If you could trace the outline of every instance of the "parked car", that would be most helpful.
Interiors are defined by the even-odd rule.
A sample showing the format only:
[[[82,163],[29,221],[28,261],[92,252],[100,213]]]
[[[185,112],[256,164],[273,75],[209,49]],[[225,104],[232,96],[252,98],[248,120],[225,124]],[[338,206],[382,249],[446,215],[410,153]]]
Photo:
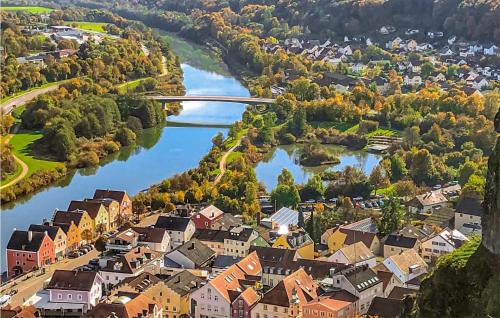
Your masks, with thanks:
[[[365,202],[365,207],[368,208],[372,208],[372,204],[369,202]]]
[[[18,290],[16,289],[12,289],[9,293],[10,296],[13,296],[18,293]]]
[[[77,251],[71,251],[73,252],[68,253],[68,258],[77,258],[82,255]]]
[[[91,265],[94,265],[95,266],[99,265],[99,259],[97,258],[95,258],[89,261],[90,266]]]
[[[0,296],[0,306],[1,306],[9,302],[11,298],[11,296],[9,295],[2,295],[4,296]]]

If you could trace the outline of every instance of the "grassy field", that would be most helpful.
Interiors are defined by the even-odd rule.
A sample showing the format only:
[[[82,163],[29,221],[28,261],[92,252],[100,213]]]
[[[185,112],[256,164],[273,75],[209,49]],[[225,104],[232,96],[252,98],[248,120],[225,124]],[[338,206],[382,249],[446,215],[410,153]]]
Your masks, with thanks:
[[[46,7],[34,6],[4,6],[6,7],[1,7],[0,10],[9,11],[24,11],[35,14],[40,14],[49,13],[53,11],[54,11],[54,9]]]
[[[379,136],[392,136],[396,137],[399,136],[400,132],[396,130],[384,127],[381,127],[376,130],[367,134],[366,136],[368,137]]]
[[[156,29],[161,36],[167,40],[175,54],[180,57],[181,61],[204,70],[218,73],[224,75],[229,73],[225,67],[224,69],[224,64],[220,62],[220,58],[211,51],[204,47],[191,42],[189,42],[172,33]]]
[[[77,28],[84,30],[99,32],[105,33],[106,32],[104,28],[108,23],[94,22],[71,21],[65,21],[64,24],[69,26],[73,26],[75,23]]]
[[[324,122],[312,122],[311,125],[315,128],[326,128],[324,129],[333,128],[343,132],[349,129],[354,126],[352,123],[342,122],[334,122],[326,121]]]
[[[238,158],[242,156],[242,152],[236,151],[232,151],[228,156],[226,160],[226,164],[229,164],[236,160]]]
[[[124,94],[128,92],[129,91],[134,91],[141,82],[151,77],[145,77],[147,78],[142,78],[126,82],[127,83],[120,84],[116,86],[117,89],[120,94]]]
[[[13,136],[9,143],[12,145],[14,154],[20,159],[27,164],[29,168],[28,177],[37,171],[42,170],[51,170],[57,167],[62,167],[63,163],[59,162],[41,159],[34,155],[30,148],[32,144],[43,136],[41,133],[37,132],[30,131],[24,132],[21,131]]]

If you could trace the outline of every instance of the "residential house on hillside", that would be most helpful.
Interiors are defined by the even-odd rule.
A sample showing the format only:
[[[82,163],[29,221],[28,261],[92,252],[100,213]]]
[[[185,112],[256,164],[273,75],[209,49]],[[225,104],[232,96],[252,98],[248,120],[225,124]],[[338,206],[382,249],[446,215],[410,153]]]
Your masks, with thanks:
[[[86,211],[62,211],[56,210],[54,214],[53,219],[54,224],[67,224],[69,225],[73,223],[78,229],[79,236],[80,240],[79,245],[89,243],[93,241],[96,237],[94,227],[94,222],[91,218]]]
[[[139,246],[125,253],[110,257],[103,257],[99,260],[100,270],[100,274],[106,287],[109,289],[113,286],[119,283],[128,277],[134,277],[139,275],[144,272],[149,272],[154,274],[159,272],[160,267],[163,267],[164,262],[162,253],[154,251],[144,246]]]
[[[167,317],[187,317],[193,310],[190,306],[189,298],[192,293],[200,288],[205,282],[205,280],[199,277],[194,275],[188,271],[184,270],[172,276],[166,281],[167,291],[166,304],[164,308],[164,315]]]
[[[318,286],[312,279],[303,269],[299,269],[282,280],[270,290],[266,292],[258,303],[251,311],[251,318],[264,317],[271,317],[284,318],[301,316],[303,310],[303,306],[307,304],[310,300],[316,299],[318,296],[317,292]]]
[[[174,250],[165,255],[165,267],[173,268],[186,269],[196,269],[205,268],[209,266],[215,257],[216,253],[196,238],[192,238],[191,240],[182,245],[178,247]]]
[[[94,193],[93,199],[110,199],[115,200],[119,203],[119,207],[120,213],[123,217],[127,219],[131,218],[133,214],[132,207],[132,201],[125,191],[109,190],[108,188],[107,190],[97,189]]]
[[[160,216],[157,221],[154,227],[157,228],[162,228],[166,230],[170,236],[170,249],[172,250],[182,245],[191,239],[196,230],[194,222],[190,218],[169,216]]]
[[[145,295],[140,294],[132,298],[125,296],[123,296],[111,303],[102,302],[84,316],[87,318],[108,318],[112,317],[117,318],[159,318],[163,318],[163,311],[158,303]]]
[[[106,249],[108,252],[112,252],[129,251],[134,248],[138,246],[139,237],[139,233],[130,228],[125,230],[124,230],[115,234],[108,239],[106,245]]]
[[[221,318],[230,317],[234,309],[239,310],[239,302],[237,308],[233,308],[233,301],[248,288],[257,288],[260,281],[260,277],[262,273],[262,269],[258,260],[256,253],[252,253],[236,264],[227,269],[200,288],[192,293],[190,298],[191,306],[191,317],[199,318],[207,316]]]
[[[109,226],[110,222],[108,212],[105,207],[101,203],[97,202],[85,201],[80,201],[72,200],[69,205],[67,211],[86,211],[94,222],[94,229],[97,236],[105,232],[109,231]]]
[[[191,218],[195,224],[196,229],[204,229],[211,228],[213,224],[221,218],[225,213],[213,205],[207,207],[194,214]]]
[[[96,306],[102,296],[102,279],[97,272],[92,272],[73,270],[56,270],[46,288],[48,295],[42,292],[38,294],[40,299],[33,305],[41,312],[42,317],[81,316],[91,309]]]
[[[44,267],[56,261],[54,243],[46,232],[38,232],[14,230],[6,247],[6,255],[7,275],[8,277],[17,276],[24,273],[29,272],[35,269]]]
[[[67,236],[63,229],[58,226],[52,225],[43,225],[31,224],[28,229],[28,231],[38,232],[42,233],[46,232],[52,240],[54,242],[55,256],[57,260],[61,260],[65,256],[67,252]]]
[[[483,213],[483,209],[481,201],[477,198],[469,197],[464,197],[459,200],[455,209],[454,229],[460,230],[465,224],[481,225],[481,218]]]
[[[408,203],[410,212],[417,213],[425,213],[430,212],[435,209],[438,209],[449,206],[449,202],[448,200],[441,191],[431,191],[423,194],[418,195]]]
[[[242,223],[241,219],[232,215],[228,213],[224,213],[221,218],[212,223],[211,229],[216,230],[229,230],[234,227],[236,227],[242,224]]]
[[[420,256],[414,249],[409,249],[397,254],[393,255],[387,258],[383,262],[384,266],[396,276],[398,280],[402,282],[404,287],[407,287],[407,283],[413,279],[422,275],[426,274],[428,270],[428,266],[425,262]]]
[[[356,242],[356,243],[349,245],[343,247],[337,251],[327,258],[328,261],[332,262],[345,264],[350,265],[358,266],[366,264],[370,267],[374,267],[376,264],[376,258],[372,251],[366,247],[366,245],[362,242]]]
[[[429,263],[436,261],[439,256],[446,254],[451,252],[457,248],[463,245],[464,242],[469,240],[466,236],[457,230],[452,230],[446,227],[444,230],[431,236],[426,240],[422,242],[421,248],[422,252],[422,256],[425,261]]]

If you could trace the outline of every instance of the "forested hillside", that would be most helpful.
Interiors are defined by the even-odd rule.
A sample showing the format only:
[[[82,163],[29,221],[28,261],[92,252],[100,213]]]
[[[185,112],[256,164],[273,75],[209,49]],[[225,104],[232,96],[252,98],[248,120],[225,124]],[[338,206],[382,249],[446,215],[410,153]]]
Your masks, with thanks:
[[[475,0],[389,0],[385,1],[379,0],[358,1],[346,0],[342,1],[320,0],[316,1],[306,0],[282,0],[278,1],[264,0],[244,0],[218,1],[200,0],[176,1],[164,0],[157,1],[147,0],[98,2],[93,0],[66,0],[58,2],[64,4],[74,3],[94,7],[106,7],[127,16],[126,11],[138,13],[147,9],[156,11],[160,10],[175,11],[189,14],[193,11],[199,11],[214,12],[226,8],[238,13],[254,5],[267,8],[269,12],[264,14],[275,17],[269,20],[271,28],[280,28],[286,31],[294,28],[302,33],[311,33],[317,36],[325,37],[351,35],[358,35],[362,33],[370,33],[384,25],[393,25],[397,28],[419,28],[425,31],[430,30],[441,30],[448,34],[456,34],[472,40],[493,41],[500,44],[500,6],[498,1],[494,0],[479,1]],[[259,14],[259,21],[265,21],[265,16],[262,20]],[[188,17],[181,17],[184,21]],[[260,27],[257,21],[256,28]]]

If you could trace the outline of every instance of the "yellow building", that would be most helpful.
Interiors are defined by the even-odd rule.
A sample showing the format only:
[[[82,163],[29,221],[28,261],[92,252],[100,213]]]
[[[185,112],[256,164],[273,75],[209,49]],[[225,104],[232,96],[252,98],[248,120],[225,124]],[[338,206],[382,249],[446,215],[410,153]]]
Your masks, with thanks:
[[[270,232],[272,247],[277,248],[289,249],[297,251],[297,255],[301,258],[308,259],[314,259],[314,243],[310,236],[302,229],[300,228],[286,233],[274,232]]]
[[[78,229],[79,237],[80,241],[78,246],[87,243],[92,242],[96,236],[95,231],[94,222],[86,211],[56,211],[53,218],[53,222],[56,223],[69,224],[73,223]],[[67,246],[73,246],[75,242],[70,242],[72,243],[67,243]]]
[[[331,228],[333,229],[328,229],[321,237],[321,243],[328,246],[328,249],[329,253],[333,253],[337,251],[343,247],[347,234],[344,233],[337,228]]]
[[[80,201],[72,200],[68,208],[68,211],[86,211],[93,221],[94,223],[94,227],[95,235],[98,236],[105,232],[109,231],[109,215],[104,205],[98,202],[86,201]]]
[[[168,318],[189,316],[190,311],[190,303],[189,301],[191,293],[201,287],[201,283],[205,280],[194,275],[190,272],[185,270],[171,277],[166,283],[166,293],[162,300],[164,304],[163,308],[164,312],[164,317]]]

